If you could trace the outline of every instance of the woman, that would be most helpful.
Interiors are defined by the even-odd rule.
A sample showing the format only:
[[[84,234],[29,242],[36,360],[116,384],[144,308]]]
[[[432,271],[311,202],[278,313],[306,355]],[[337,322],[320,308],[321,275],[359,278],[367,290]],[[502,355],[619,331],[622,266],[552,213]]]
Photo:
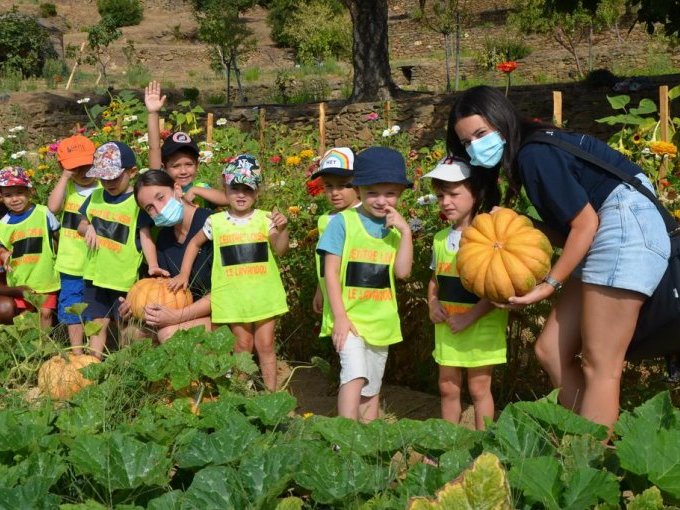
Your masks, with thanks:
[[[483,86],[470,89],[460,95],[453,107],[449,118],[447,144],[449,152],[470,161],[474,171],[496,173],[501,168],[507,173],[514,193],[523,185],[530,200],[549,229],[558,233],[564,239],[563,252],[544,281],[526,295],[509,299],[512,306],[528,305],[547,298],[564,286],[535,345],[536,354],[555,387],[560,387],[560,402],[592,421],[612,427],[618,418],[620,385],[625,353],[633,335],[641,305],[657,286],[666,268],[670,245],[663,221],[655,206],[639,192],[598,168],[553,145],[529,142],[523,146],[529,135],[538,130],[551,130],[553,135],[613,164],[627,174],[636,175],[649,190],[653,187],[640,168],[602,142],[590,137],[556,129],[550,126],[522,121],[508,99],[496,89]]]
[[[150,170],[140,175],[134,187],[134,194],[139,206],[150,215],[156,225],[160,228],[156,243],[159,267],[169,272],[171,277],[176,276],[179,272],[186,247],[195,234],[200,231],[207,217],[211,215],[212,211],[198,207],[182,199],[181,185],[175,183],[167,173],[159,170]],[[163,343],[178,330],[203,325],[207,330],[211,330],[210,309],[210,283],[212,260],[212,247],[206,245],[199,254],[193,267],[189,289],[194,297],[194,303],[182,309],[176,310],[157,304],[152,304],[145,307],[145,323],[157,329],[158,340]],[[121,307],[121,316],[129,316],[129,304],[123,303]]]

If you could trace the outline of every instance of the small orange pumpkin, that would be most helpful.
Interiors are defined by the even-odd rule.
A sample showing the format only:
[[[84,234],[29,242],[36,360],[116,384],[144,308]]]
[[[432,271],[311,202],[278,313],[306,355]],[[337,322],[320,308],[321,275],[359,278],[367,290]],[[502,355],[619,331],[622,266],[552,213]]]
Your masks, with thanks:
[[[92,381],[85,378],[80,371],[81,368],[93,363],[100,363],[99,359],[90,355],[76,355],[70,352],[67,356],[60,355],[54,356],[43,364],[40,368],[38,374],[38,386],[42,394],[48,395],[52,398],[58,400],[66,400],[70,398],[84,387],[92,383]]]
[[[457,258],[457,269],[463,286],[472,293],[495,302],[507,302],[510,297],[524,295],[547,275],[551,267],[552,246],[546,236],[534,227],[529,218],[518,214],[510,209],[500,208],[490,214],[486,213],[477,215],[470,226],[463,231]]]
[[[136,282],[128,292],[127,299],[131,307],[132,314],[141,321],[144,317],[144,306],[152,304],[158,304],[175,309],[181,309],[193,303],[193,298],[191,294],[188,290],[179,291],[174,293],[167,288],[168,278],[145,278]]]

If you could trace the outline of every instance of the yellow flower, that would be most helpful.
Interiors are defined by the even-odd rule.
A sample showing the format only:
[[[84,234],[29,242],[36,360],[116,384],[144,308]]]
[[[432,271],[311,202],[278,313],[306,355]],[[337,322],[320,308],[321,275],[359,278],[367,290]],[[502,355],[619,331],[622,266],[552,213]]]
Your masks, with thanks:
[[[301,209],[299,206],[292,206],[288,207],[288,213],[292,216],[297,216],[299,213]]]
[[[634,144],[638,145],[642,143],[644,140],[641,134],[640,133],[636,133],[632,136],[631,140]]]
[[[299,153],[299,157],[303,159],[309,159],[313,158],[315,154],[313,150],[309,149],[304,149]]]
[[[439,150],[433,150],[432,153],[433,158],[437,160],[441,159],[442,157],[443,156],[441,151]]]
[[[112,131],[113,130],[112,126],[106,126],[102,127],[102,132],[104,133],[108,133]]]
[[[199,134],[202,132],[202,128],[195,128],[190,130],[189,131],[188,135],[194,136]]]
[[[307,412],[303,414],[303,419],[308,419],[315,415],[311,412]]]
[[[40,154],[44,154],[50,151],[48,146],[42,146],[44,147],[40,147],[37,152]]]
[[[288,156],[286,159],[286,165],[289,166],[296,166],[300,164],[302,159],[298,156]]]
[[[49,167],[48,165],[44,164],[39,164],[37,168],[38,171],[43,171],[48,169]]]
[[[655,142],[650,142],[649,147],[652,153],[657,155],[673,157],[677,155],[678,149],[673,143],[661,141],[653,141]]]
[[[318,239],[319,235],[319,232],[317,228],[314,228],[309,231],[306,236],[308,240],[314,240]]]
[[[33,169],[27,169],[26,171],[25,169],[25,174],[28,178],[32,178],[33,177],[35,172],[34,171]]]
[[[674,217],[678,220],[680,220],[680,209],[677,209],[672,212],[672,213]]]

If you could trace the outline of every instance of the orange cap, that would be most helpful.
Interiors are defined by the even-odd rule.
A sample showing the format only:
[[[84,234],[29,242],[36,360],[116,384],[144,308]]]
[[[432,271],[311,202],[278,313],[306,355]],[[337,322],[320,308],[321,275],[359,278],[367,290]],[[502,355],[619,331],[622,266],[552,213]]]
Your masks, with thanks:
[[[94,156],[95,148],[94,143],[86,137],[81,135],[75,135],[64,139],[60,142],[57,151],[57,158],[62,167],[66,170],[71,170],[78,167],[88,165],[92,165]]]

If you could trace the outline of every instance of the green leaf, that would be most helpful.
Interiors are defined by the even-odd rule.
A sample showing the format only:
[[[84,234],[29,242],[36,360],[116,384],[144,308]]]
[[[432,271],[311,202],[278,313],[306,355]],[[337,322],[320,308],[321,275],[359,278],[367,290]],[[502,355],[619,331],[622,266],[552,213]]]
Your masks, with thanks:
[[[75,437],[82,434],[93,434],[101,431],[106,421],[106,404],[99,399],[95,398],[90,398],[83,404],[77,404],[62,410],[57,419],[56,424],[60,431],[71,436]]]
[[[604,459],[605,447],[600,440],[596,439],[590,435],[577,436],[565,435],[562,439],[558,451],[562,459],[563,468],[567,471],[574,471],[578,469],[589,467],[597,467],[603,464]]]
[[[555,454],[555,447],[551,444],[549,435],[533,417],[522,411],[514,404],[509,404],[503,411],[496,422],[490,426],[483,442],[486,450],[496,453],[503,461],[507,460],[515,464],[519,464],[529,457],[540,457],[546,455],[551,455]]]
[[[680,85],[676,85],[669,90],[668,94],[669,100],[673,100],[680,96]]]
[[[224,466],[212,466],[203,469],[196,474],[189,489],[186,491],[184,500],[188,505],[182,504],[182,508],[201,509],[239,509],[248,507],[247,495],[241,486],[237,473],[233,468]]]
[[[83,331],[86,337],[90,337],[96,335],[100,332],[102,328],[102,324],[94,321],[88,321],[84,323]]]
[[[37,412],[14,410],[2,410],[0,416],[0,453],[4,452],[27,453],[32,450],[37,450],[43,437],[48,436],[51,432],[53,428],[46,424],[48,419]]]
[[[109,508],[93,500],[89,499],[83,503],[71,504],[68,503],[59,505],[59,510],[107,510]]]
[[[72,305],[65,308],[65,312],[71,314],[75,315],[82,316],[83,313],[88,306],[87,303],[76,303]]]
[[[612,108],[616,110],[619,109],[624,109],[630,102],[631,98],[627,95],[620,95],[618,96],[607,96],[607,100],[608,100]]]
[[[680,426],[680,412],[673,407],[669,392],[665,391],[658,394],[633,410],[622,413],[615,427],[615,432],[620,436],[625,436],[634,433],[642,434],[656,431],[661,428],[674,428]]]
[[[442,477],[447,480],[452,480],[459,476],[466,468],[472,464],[473,460],[472,456],[469,451],[455,449],[447,452],[439,457],[439,468],[442,473]]]
[[[628,111],[634,115],[643,115],[656,112],[657,110],[656,104],[651,100],[647,98],[643,98],[640,102],[638,108],[632,108]]]
[[[551,510],[558,510],[562,508],[559,501],[562,489],[560,481],[560,467],[558,461],[553,457],[541,456],[517,461],[512,467],[508,474],[511,485],[521,491],[530,502],[538,503]]]
[[[144,443],[134,438],[126,436],[119,432],[114,432],[93,436],[79,436],[73,441],[68,458],[76,470],[81,474],[90,477],[99,484],[109,490],[124,489],[132,489],[143,486],[164,485],[168,482],[168,475],[171,465],[165,448],[155,443]]]
[[[255,416],[265,425],[277,425],[286,418],[289,413],[295,409],[296,405],[296,399],[286,392],[276,392],[255,397],[246,401],[246,410],[250,416]]]
[[[284,492],[295,473],[302,458],[304,447],[302,442],[294,442],[290,443],[276,444],[272,446],[254,445],[239,466],[239,477],[249,496],[248,500],[257,508],[271,508],[273,501]]]
[[[297,497],[291,496],[282,499],[276,504],[275,510],[302,510],[305,501]]]
[[[176,454],[176,461],[179,467],[199,467],[211,464],[226,464],[240,459],[251,443],[260,437],[260,432],[248,422],[247,418],[237,413],[233,413],[231,419],[220,429],[213,433],[198,431],[191,435],[188,442],[179,447]]]
[[[610,116],[598,119],[594,119],[599,123],[604,123],[610,125],[622,124],[631,125],[641,125],[647,122],[648,119],[634,115],[630,114],[619,114],[621,115]]]
[[[465,428],[442,419],[429,419],[424,421],[418,430],[417,436],[414,438],[413,445],[416,449],[420,448],[430,451],[448,451],[454,449],[464,449],[469,451],[479,443],[483,435],[483,433]]]
[[[378,429],[374,426],[366,425],[344,417],[325,418],[319,417],[312,425],[313,430],[318,433],[333,447],[347,453],[353,452],[363,456],[376,454],[380,449],[380,441]]]
[[[659,490],[657,487],[652,486],[644,491],[644,492],[634,497],[626,506],[626,510],[661,510],[664,508],[663,499]]]
[[[409,498],[421,496],[432,496],[441,485],[441,479],[438,471],[435,467],[421,463],[416,463],[410,467],[404,480],[399,486],[397,490],[402,497]]]
[[[185,500],[185,493],[179,490],[173,490],[149,501],[147,505],[147,510],[181,510],[183,501]]]
[[[582,467],[571,474],[564,482],[565,488],[562,499],[563,501],[561,508],[565,509],[578,510],[585,508],[593,508],[598,502],[602,501],[611,505],[618,505],[620,492],[619,483],[617,479],[612,473],[590,467]]]
[[[530,402],[528,401],[515,403],[514,406],[517,410],[523,412],[539,421],[541,425],[559,438],[565,434],[590,434],[598,439],[603,440],[608,437],[608,431],[606,427],[602,425],[596,424],[580,416],[558,404],[541,399],[541,400]]]
[[[0,488],[0,508],[15,509],[47,510],[55,508],[59,503],[61,498],[55,495],[40,491],[40,482],[35,478],[31,478],[27,483],[11,488]]]

